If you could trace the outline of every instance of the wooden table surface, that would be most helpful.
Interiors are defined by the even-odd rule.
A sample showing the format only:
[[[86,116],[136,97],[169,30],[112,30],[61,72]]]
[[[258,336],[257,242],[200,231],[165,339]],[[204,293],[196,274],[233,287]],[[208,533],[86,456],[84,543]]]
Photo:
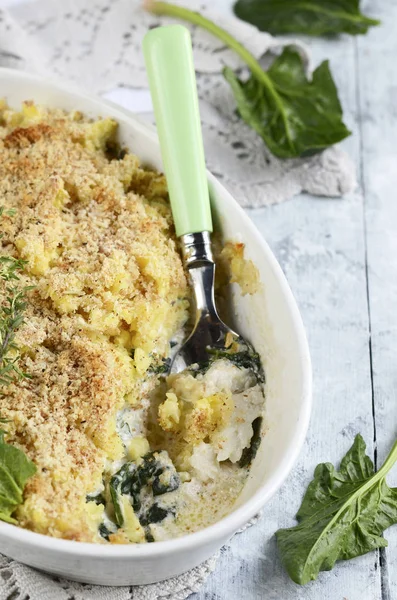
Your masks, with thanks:
[[[200,592],[191,596],[191,600],[397,600],[397,526],[386,531],[389,548],[337,565],[332,572],[321,574],[317,582],[301,587],[290,581],[280,565],[273,534],[280,527],[292,525],[303,494],[317,463],[327,461],[338,462],[351,444],[356,433],[361,432],[367,444],[369,454],[380,465],[396,437],[397,427],[397,178],[397,0],[369,0],[361,3],[365,12],[382,20],[382,26],[371,30],[366,36],[343,36],[335,40],[309,40],[315,63],[329,57],[345,114],[345,119],[353,134],[343,145],[356,162],[358,186],[353,194],[343,199],[329,199],[301,196],[281,205],[248,211],[251,218],[268,241],[286,274],[299,305],[307,332],[314,369],[314,405],[309,433],[299,462],[278,494],[265,508],[260,522],[234,538],[222,553],[216,569]],[[397,481],[397,469],[394,469],[394,485]]]

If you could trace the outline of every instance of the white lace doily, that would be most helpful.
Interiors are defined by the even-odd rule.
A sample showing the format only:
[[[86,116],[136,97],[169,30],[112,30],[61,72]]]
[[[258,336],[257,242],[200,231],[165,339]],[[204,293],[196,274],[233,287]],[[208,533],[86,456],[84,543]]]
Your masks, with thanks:
[[[141,9],[142,0],[39,0],[11,7],[0,23],[0,64],[53,75],[73,82],[88,90],[102,94],[117,87],[146,88],[147,84],[140,42],[149,27],[173,20],[147,14]],[[339,196],[351,191],[355,184],[354,168],[350,159],[339,147],[333,147],[314,157],[302,159],[276,159],[266,148],[261,138],[236,116],[233,96],[221,73],[224,64],[237,68],[242,67],[237,56],[211,35],[199,28],[191,27],[194,49],[208,168],[220,179],[243,206],[254,207],[280,202],[302,191],[325,196]],[[279,53],[288,41],[277,39],[231,16],[226,17],[215,13],[214,2],[201,3],[196,0],[176,0],[191,8],[201,11],[233,34],[259,59],[268,51]],[[300,42],[294,42],[303,57],[308,63],[308,51]]]
[[[141,586],[112,587],[83,584],[50,576],[11,560],[0,555],[0,600],[132,600],[186,600],[192,593],[197,592],[210,573],[214,570],[218,556],[216,555],[204,563],[182,575],[156,584]]]

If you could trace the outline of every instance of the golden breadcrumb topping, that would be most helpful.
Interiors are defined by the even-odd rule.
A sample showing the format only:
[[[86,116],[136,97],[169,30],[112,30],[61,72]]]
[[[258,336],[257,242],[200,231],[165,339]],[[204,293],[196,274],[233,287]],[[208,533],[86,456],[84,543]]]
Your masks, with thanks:
[[[37,466],[37,474],[30,479],[25,489],[25,503],[19,507],[16,516],[20,525],[53,536],[86,541],[97,541],[97,527],[92,525],[96,509],[86,502],[86,495],[99,487],[106,460],[120,458],[124,452],[115,427],[116,412],[127,402],[138,409],[149,384],[144,374],[153,360],[167,354],[169,341],[186,319],[188,304],[188,287],[176,245],[164,177],[159,173],[143,169],[135,155],[118,151],[115,141],[117,123],[111,119],[88,120],[77,112],[67,114],[59,110],[44,110],[26,101],[20,112],[14,112],[3,103],[0,108],[0,205],[15,209],[15,215],[2,217],[1,252],[27,261],[20,283],[35,287],[29,291],[25,323],[18,332],[17,341],[22,353],[20,367],[32,376],[6,388],[0,400],[1,417],[9,419],[7,440],[22,449]],[[4,302],[5,288],[0,288],[0,302]]]

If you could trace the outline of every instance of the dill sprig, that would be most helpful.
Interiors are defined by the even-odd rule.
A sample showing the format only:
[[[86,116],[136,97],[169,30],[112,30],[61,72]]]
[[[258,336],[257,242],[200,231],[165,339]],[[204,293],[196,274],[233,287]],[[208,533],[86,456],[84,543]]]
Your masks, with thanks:
[[[20,352],[18,346],[15,342],[15,336],[18,329],[24,322],[24,313],[27,305],[26,300],[26,292],[33,287],[29,286],[21,287],[18,283],[20,279],[19,273],[23,270],[26,261],[9,256],[0,256],[0,279],[4,282],[6,294],[5,300],[0,307],[0,385],[8,385],[19,379],[28,377],[28,375],[19,369]],[[5,210],[4,207],[0,207],[0,217],[5,214],[11,216],[16,212],[12,210]]]

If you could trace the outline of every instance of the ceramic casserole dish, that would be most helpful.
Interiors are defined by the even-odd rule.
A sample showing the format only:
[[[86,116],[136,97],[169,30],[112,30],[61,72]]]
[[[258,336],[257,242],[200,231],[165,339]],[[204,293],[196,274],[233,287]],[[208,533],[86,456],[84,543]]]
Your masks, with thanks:
[[[265,434],[243,490],[232,513],[213,525],[195,533],[172,540],[145,544],[116,545],[92,544],[53,538],[0,522],[0,553],[39,569],[78,581],[102,585],[131,585],[152,583],[183,573],[210,557],[242,526],[261,510],[280,487],[290,471],[299,453],[305,438],[311,409],[311,367],[307,341],[299,312],[287,282],[272,252],[249,218],[220,183],[208,172],[208,178],[215,226],[225,240],[236,240],[245,243],[246,256],[254,262],[260,274],[261,283],[259,291],[252,295],[241,296],[238,286],[232,285],[233,326],[252,342],[261,357],[266,375],[266,405]],[[108,102],[74,91],[45,79],[6,69],[0,69],[1,95],[13,107],[18,107],[23,100],[31,100],[44,106],[81,111],[90,117],[109,116],[119,121],[119,140],[145,163],[161,170],[160,151],[155,131],[126,111]]]

